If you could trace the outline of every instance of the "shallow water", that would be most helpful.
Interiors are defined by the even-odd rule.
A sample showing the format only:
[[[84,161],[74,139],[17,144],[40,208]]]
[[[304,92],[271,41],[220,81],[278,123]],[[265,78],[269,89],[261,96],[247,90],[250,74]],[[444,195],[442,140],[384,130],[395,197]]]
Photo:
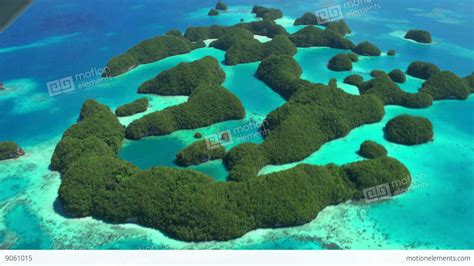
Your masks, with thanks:
[[[120,105],[141,97],[135,92],[141,83],[182,62],[188,62],[210,55],[222,62],[225,53],[211,48],[205,48],[139,67],[130,72],[96,86],[79,90],[71,94],[48,97],[46,82],[85,72],[94,67],[102,67],[110,57],[125,50],[141,40],[174,28],[184,29],[189,26],[214,24],[231,25],[243,18],[247,21],[255,19],[249,12],[253,1],[233,1],[239,5],[229,2],[230,11],[217,17],[206,16],[212,1],[189,1],[177,11],[175,1],[165,0],[159,5],[151,5],[146,1],[130,3],[123,1],[113,7],[100,2],[90,8],[91,3],[45,1],[37,2],[8,30],[0,36],[0,63],[3,82],[8,89],[0,94],[0,139],[17,141],[28,153],[20,159],[0,162],[0,243],[2,248],[21,249],[288,249],[322,249],[327,248],[372,249],[422,248],[474,249],[474,233],[470,228],[474,221],[473,200],[474,135],[473,96],[466,101],[439,101],[429,109],[415,110],[388,105],[383,121],[355,129],[346,137],[330,142],[300,162],[285,165],[264,167],[261,174],[287,169],[301,163],[323,165],[329,163],[343,164],[363,159],[356,154],[361,143],[368,139],[377,141],[386,147],[390,155],[400,160],[407,166],[415,181],[408,192],[386,201],[365,205],[347,203],[326,208],[311,223],[291,228],[255,230],[238,239],[224,242],[187,243],[170,239],[158,231],[131,224],[117,225],[107,224],[90,218],[70,219],[62,216],[56,193],[61,182],[59,174],[48,170],[51,155],[64,130],[76,121],[81,104],[86,98],[94,98],[110,106],[113,110]],[[474,42],[464,34],[473,31],[471,10],[473,5],[467,2],[439,1],[416,3],[412,1],[383,1],[378,14],[367,14],[346,20],[354,32],[348,36],[355,42],[369,40],[386,52],[389,48],[397,50],[397,56],[361,57],[352,71],[339,73],[326,70],[328,58],[342,51],[328,48],[299,49],[295,58],[303,69],[303,79],[326,84],[330,78],[336,78],[340,87],[349,93],[358,94],[357,88],[341,83],[347,75],[357,73],[368,79],[371,70],[405,69],[413,60],[427,60],[463,76],[473,71]],[[229,121],[194,130],[182,130],[166,136],[147,138],[137,142],[125,142],[119,155],[144,169],[159,165],[173,166],[174,154],[194,141],[193,133],[200,132],[205,136],[226,130],[233,130],[264,119],[269,112],[284,104],[284,100],[254,76],[258,62],[231,67],[222,66],[227,76],[224,86],[240,98],[247,112],[244,121]],[[383,137],[383,127],[390,118],[403,113],[425,116],[434,123],[435,141],[423,145],[408,147],[387,142]],[[317,10],[322,5],[317,1],[262,1],[284,10],[285,17],[277,21],[291,32],[297,31],[301,26],[292,26],[293,19],[307,11]],[[400,39],[400,33],[415,27],[431,30],[436,44],[427,46]],[[190,168],[209,174],[219,181],[225,181],[227,173],[220,160]],[[187,97],[160,97],[147,95],[151,100],[152,110],[159,110],[185,102]],[[415,93],[423,82],[409,76],[407,82],[399,86],[406,91]],[[242,133],[247,140],[260,144],[262,137],[253,137],[253,130]],[[120,118],[121,123],[127,124],[144,114],[139,114],[131,118]],[[433,15],[433,7],[447,11]],[[227,149],[239,144],[241,140],[235,139]],[[42,10],[47,6],[50,11],[46,15]]]

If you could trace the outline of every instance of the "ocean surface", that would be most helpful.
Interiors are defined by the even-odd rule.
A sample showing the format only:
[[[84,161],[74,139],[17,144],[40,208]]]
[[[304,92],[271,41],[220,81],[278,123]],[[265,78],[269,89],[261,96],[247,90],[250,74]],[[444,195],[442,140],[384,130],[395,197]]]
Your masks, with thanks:
[[[474,243],[474,125],[474,96],[465,101],[437,101],[431,108],[418,110],[388,105],[383,121],[355,129],[346,137],[327,143],[318,151],[299,162],[277,166],[268,165],[261,170],[262,174],[288,169],[302,163],[322,165],[330,163],[343,164],[363,159],[355,153],[364,140],[374,140],[384,145],[391,156],[403,162],[412,173],[413,183],[408,192],[384,201],[368,204],[348,203],[327,207],[310,223],[296,227],[276,229],[258,229],[232,241],[220,242],[190,243],[174,240],[155,230],[132,224],[108,224],[91,218],[71,219],[64,217],[57,199],[60,175],[48,169],[51,155],[63,132],[76,121],[82,103],[89,98],[93,98],[113,108],[143,96],[136,93],[137,87],[143,82],[181,62],[188,62],[210,55],[222,61],[225,53],[212,48],[204,48],[139,67],[116,78],[102,81],[96,73],[111,58],[144,39],[162,34],[171,29],[185,30],[189,26],[214,24],[233,25],[243,19],[247,21],[257,20],[250,12],[253,3],[280,8],[286,16],[276,21],[293,33],[302,27],[292,26],[294,19],[306,12],[312,12],[336,4],[344,5],[344,1],[227,1],[229,11],[216,17],[208,17],[207,12],[216,1],[133,0],[75,1],[37,0],[12,26],[0,35],[0,80],[8,90],[0,92],[0,140],[12,140],[20,144],[27,154],[19,159],[0,162],[0,249],[338,249],[474,249]],[[314,82],[327,83],[329,79],[336,78],[340,87],[349,93],[358,94],[357,88],[342,83],[343,78],[356,72],[368,79],[371,70],[378,69],[389,71],[397,68],[405,70],[410,62],[417,60],[433,62],[441,68],[466,76],[474,70],[474,5],[472,1],[449,1],[365,0],[355,10],[377,4],[374,12],[345,13],[347,22],[354,32],[347,37],[356,42],[369,40],[385,51],[395,48],[397,56],[362,57],[351,72],[335,73],[326,69],[329,58],[342,51],[328,48],[301,48],[295,57],[303,69],[303,78]],[[258,62],[230,67],[221,65],[227,75],[224,86],[240,98],[247,111],[245,120],[219,123],[205,128],[179,131],[167,136],[146,138],[140,141],[126,141],[118,155],[144,169],[160,165],[173,166],[174,154],[194,141],[194,133],[212,134],[220,131],[251,126],[263,120],[268,113],[286,102],[254,76]],[[388,120],[399,114],[414,114],[429,118],[434,126],[435,137],[432,143],[410,147],[384,141],[382,128]],[[51,97],[48,93],[47,82],[72,76],[76,83],[76,92]],[[404,32],[413,28],[429,30],[435,42],[429,46],[403,40]],[[151,101],[150,112],[186,102],[187,96],[165,97],[148,95]],[[206,173],[220,181],[225,181],[227,173],[219,160],[191,168]],[[263,140],[250,128],[228,148],[245,141],[258,143]],[[423,81],[410,77],[401,88],[415,93]],[[119,119],[125,125],[144,114]]]

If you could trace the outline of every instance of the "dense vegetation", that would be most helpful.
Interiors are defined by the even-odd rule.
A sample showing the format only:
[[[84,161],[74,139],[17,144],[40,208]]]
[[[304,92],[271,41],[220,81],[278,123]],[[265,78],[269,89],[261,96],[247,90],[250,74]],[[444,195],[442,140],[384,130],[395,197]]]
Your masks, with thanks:
[[[147,136],[151,136],[166,135],[178,130],[187,129],[192,129],[211,125],[218,122],[241,119],[245,116],[245,111],[239,99],[226,89],[218,85],[200,85],[191,93],[187,102],[180,105],[167,108],[161,111],[152,113],[132,122],[126,129],[126,137],[130,139],[140,139]]]
[[[219,15],[219,13],[216,9],[212,8],[211,8],[208,13],[208,16],[215,16]]]
[[[407,74],[421,79],[425,79],[425,80],[430,78],[441,71],[437,66],[431,63],[418,61],[416,61],[411,63],[408,67],[406,72]]]
[[[420,92],[428,93],[432,96],[434,100],[451,99],[458,99],[462,100],[467,99],[471,91],[471,90],[463,79],[455,74],[449,71],[443,71],[436,74],[427,80],[422,86]]]
[[[226,29],[225,29],[219,38],[211,43],[210,46],[221,50],[226,51],[233,45],[240,42],[256,41],[254,37],[253,33],[246,29],[241,27],[230,27]]]
[[[399,70],[400,69],[396,69],[394,70],[393,70],[388,74],[392,81],[399,83],[405,83],[406,81],[406,77],[403,71]]]
[[[370,72],[370,76],[372,77],[376,77],[388,75],[382,70],[373,70]]]
[[[310,12],[307,12],[302,15],[302,17],[296,19],[294,23],[295,27],[297,25],[317,25],[325,27],[329,30],[336,32],[344,36],[345,35],[352,32],[351,31],[351,30],[347,24],[344,20],[335,21],[327,23],[320,23],[318,22],[318,18],[315,14]]]
[[[221,159],[225,156],[226,152],[225,148],[218,143],[213,143],[211,148],[208,144],[206,140],[202,140],[193,143],[189,146],[179,152],[176,157],[175,161],[177,165],[183,166],[198,165],[202,163],[207,162],[212,160]]]
[[[285,104],[270,113],[266,118],[266,130],[270,131],[261,144],[243,143],[226,153],[223,147],[209,151],[204,139],[192,144],[177,155],[176,164],[190,165],[222,157],[229,174],[227,182],[214,182],[212,178],[200,172],[161,167],[142,170],[116,156],[124,138],[137,139],[147,136],[168,134],[177,130],[198,128],[226,120],[244,118],[245,111],[238,98],[220,86],[225,76],[215,59],[205,58],[195,62],[182,64],[161,74],[140,88],[141,92],[175,95],[180,94],[189,95],[188,102],[147,115],[131,123],[125,131],[108,107],[91,100],[85,102],[81,110],[78,122],[65,132],[52,157],[51,168],[62,174],[59,198],[66,214],[75,217],[90,216],[114,223],[132,222],[161,230],[170,237],[188,241],[230,240],[258,228],[271,228],[299,225],[311,221],[324,207],[362,198],[362,189],[389,182],[392,191],[404,191],[411,183],[405,181],[410,172],[399,162],[386,156],[340,166],[330,164],[325,166],[301,165],[285,171],[259,176],[258,172],[267,164],[283,164],[302,160],[329,141],[346,136],[351,130],[362,125],[380,121],[384,115],[384,105],[394,98],[407,100],[393,81],[385,74],[367,82],[358,79],[362,96],[348,94],[338,88],[334,79],[328,85],[314,84],[300,78],[302,69],[292,57],[296,52],[295,47],[323,46],[353,50],[354,44],[336,32],[342,29],[340,24],[322,29],[308,27],[288,37],[286,31],[271,20],[281,17],[281,11],[255,6],[254,11],[263,21],[239,24],[231,27],[212,26],[189,28],[185,34],[186,42],[219,39],[212,46],[225,50],[227,64],[262,60],[256,76],[287,100]],[[263,44],[242,36],[250,36],[246,30],[254,34],[264,35],[274,39],[270,42]],[[184,39],[180,32],[172,31],[162,37]],[[352,55],[345,55],[350,62],[358,60]],[[417,94],[432,99],[428,93]]]
[[[386,156],[387,154],[387,150],[381,145],[373,141],[364,141],[361,145],[358,154],[363,157],[369,159],[374,159],[380,157]]]
[[[184,35],[188,40],[193,42],[201,40],[212,39],[219,39],[226,35],[227,31],[231,30],[234,28],[243,28],[247,30],[256,35],[260,35],[272,38],[277,35],[282,34],[289,35],[286,31],[282,26],[277,24],[271,20],[265,20],[261,21],[257,21],[248,23],[240,23],[233,26],[221,26],[215,25],[209,26],[191,27],[187,29]]]
[[[347,76],[344,80],[343,82],[347,84],[353,85],[357,87],[361,86],[362,85],[364,81],[362,76],[356,74],[352,74],[354,75]]]
[[[344,20],[338,20],[340,21],[335,21],[324,24],[323,26],[325,26],[327,30],[333,31],[343,36],[349,33],[351,33],[351,30]]]
[[[125,134],[124,129],[116,117],[109,108],[93,100],[88,100],[83,104],[78,123],[72,126],[64,133],[53,154],[51,162],[51,169],[63,173],[65,173],[73,163],[77,161],[79,157],[84,156],[105,155],[112,156],[118,152]]]
[[[375,96],[356,96],[347,94],[336,87],[314,84],[300,80],[288,103],[271,113],[268,117],[271,133],[261,145],[248,143],[237,146],[225,156],[226,165],[230,170],[229,179],[240,182],[213,182],[211,178],[198,172],[159,167],[144,171],[115,157],[123,137],[123,128],[110,110],[94,101],[84,103],[78,123],[66,131],[52,158],[52,168],[58,170],[63,174],[58,196],[67,214],[74,217],[90,216],[114,223],[132,222],[159,229],[171,237],[188,241],[226,240],[238,237],[253,229],[299,225],[310,221],[326,206],[361,198],[363,189],[384,183],[407,188],[410,182],[398,182],[409,176],[408,170],[397,160],[386,157],[339,166],[334,165],[322,166],[301,165],[289,170],[257,177],[259,167],[267,163],[282,163],[301,159],[316,150],[327,141],[347,134],[352,128],[367,123],[379,121],[384,113],[382,103]],[[208,115],[200,113],[201,109],[209,113],[222,114],[221,103],[229,109],[229,99],[213,104],[213,99],[224,94],[221,87],[200,86],[192,92],[188,104],[205,99],[205,104],[189,113],[184,110],[177,110],[175,114],[183,115],[190,114],[189,120]],[[158,123],[171,120],[164,113],[174,113],[173,108],[185,108],[181,106],[165,109],[156,121]],[[294,60],[289,56],[271,56],[263,61],[285,61]],[[287,78],[299,79],[299,73],[289,71]],[[274,72],[275,77],[284,70]],[[63,158],[69,158],[68,163],[63,162]],[[70,145],[64,142],[74,139]],[[295,61],[296,69],[300,69]],[[284,68],[285,64],[277,64]]]
[[[359,58],[357,54],[353,53],[348,53],[350,54],[347,54],[353,63],[354,62],[358,62],[359,60]]]
[[[433,140],[434,133],[433,132],[433,127],[431,123],[428,119],[422,117],[406,115],[400,115],[390,120],[387,124],[385,128],[385,135],[388,140],[395,143],[407,145],[414,145],[428,142]]]
[[[382,102],[372,95],[358,96],[347,94],[333,85],[327,86],[320,84],[314,84],[300,79],[301,69],[294,59],[288,56],[272,56],[262,61],[257,71],[257,77],[263,81],[271,88],[288,100],[286,104],[270,113],[266,118],[267,126],[270,131],[263,144],[259,145],[252,144],[240,145],[230,151],[224,161],[229,171],[229,179],[236,181],[246,180],[257,172],[266,164],[281,164],[301,160],[316,150],[327,141],[345,136],[352,128],[365,124],[380,121],[384,114]]]
[[[183,37],[178,30],[171,31],[162,36],[158,36],[141,42],[120,55],[114,57],[107,63],[107,70],[104,76],[117,76],[130,70],[141,64],[144,64],[160,60],[170,56],[187,53],[194,49],[206,46],[202,41],[208,39],[219,39],[225,34],[227,30],[237,27],[246,29],[254,34],[266,36],[272,38],[277,35],[282,34],[289,35],[281,25],[277,25],[272,19],[265,19],[262,21],[246,23],[241,23],[234,26],[216,26],[192,27],[188,28]],[[258,14],[267,17],[275,17],[280,11],[275,9],[257,8]]]
[[[192,43],[182,36],[178,36],[173,34],[167,34],[167,35],[155,37],[141,42],[137,45],[131,48],[122,54],[112,58],[107,65],[107,72],[103,75],[112,76],[116,76],[128,71],[133,68],[141,64],[144,64],[156,61],[170,56],[187,53],[194,49],[205,46],[203,43]]]
[[[471,74],[463,78],[465,82],[469,89],[470,89],[471,93],[474,93],[474,73]]]
[[[382,72],[371,80],[365,82],[359,86],[359,91],[361,95],[367,94],[371,94],[377,96],[383,101],[385,105],[398,105],[411,108],[425,108],[431,106],[433,99],[430,94],[422,92],[414,93],[408,93],[399,88],[390,78],[387,74]]]
[[[0,142],[0,160],[5,160],[10,159],[17,158],[25,154],[25,153],[15,142],[11,142],[7,141],[8,142]]]
[[[298,47],[327,47],[339,49],[350,49],[354,48],[354,44],[349,40],[345,38],[339,34],[331,30],[322,30],[316,27],[312,26],[308,26],[291,35],[289,37],[292,42]]]
[[[290,56],[271,56],[266,59],[262,61],[258,68],[257,73],[257,77],[268,85],[272,90],[276,92],[284,98],[289,99],[291,95],[293,95],[300,86],[301,88],[301,83],[306,83],[299,78],[302,72],[302,70],[298,63]]]
[[[145,112],[147,109],[149,104],[149,100],[146,98],[140,98],[130,103],[120,106],[116,109],[115,113],[117,117],[121,117],[130,116],[138,113]]]
[[[265,19],[274,20],[284,17],[283,16],[283,14],[281,10],[273,8],[268,8],[261,6],[255,5],[252,10],[252,13],[255,13],[257,18],[258,17]]]
[[[186,62],[178,64],[177,66],[162,72],[152,79],[142,84],[137,91],[140,93],[152,93],[162,95],[190,95],[198,86],[203,85],[222,84],[225,79],[225,74],[216,59],[210,56],[206,56],[201,59],[191,62]]]
[[[228,9],[227,5],[223,2],[219,0],[216,4],[215,8],[216,10],[220,10],[224,11]]]
[[[409,30],[404,37],[406,39],[410,39],[420,43],[430,43],[432,42],[432,38],[430,33],[428,31],[420,30]]]
[[[373,44],[369,42],[362,42],[357,45],[357,46],[353,48],[353,52],[354,52],[357,54],[365,56],[380,56],[381,52],[381,50]]]
[[[294,22],[294,24],[295,26],[300,25],[318,25],[318,19],[316,15],[314,13],[310,12],[305,12],[301,17],[296,19]]]
[[[350,55],[348,54],[337,54],[329,60],[328,65],[327,65],[330,70],[337,71],[348,71],[352,69],[352,60]]]
[[[242,63],[246,63],[260,61],[267,57],[271,55],[287,55],[291,56],[295,55],[297,51],[295,46],[288,38],[286,35],[277,35],[270,41],[265,43],[261,43],[253,38],[251,41],[241,41],[235,44],[226,52],[225,57],[224,63],[227,65],[234,65]]]

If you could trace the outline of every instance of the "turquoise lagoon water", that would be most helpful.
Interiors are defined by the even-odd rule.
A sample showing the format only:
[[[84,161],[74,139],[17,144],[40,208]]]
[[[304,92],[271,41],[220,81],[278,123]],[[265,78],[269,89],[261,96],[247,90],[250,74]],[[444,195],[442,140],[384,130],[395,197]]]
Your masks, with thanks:
[[[429,109],[415,110],[388,105],[383,121],[355,129],[346,137],[330,142],[300,162],[262,168],[261,174],[287,169],[301,163],[323,165],[329,163],[341,164],[362,160],[356,153],[360,144],[368,139],[383,143],[390,155],[405,163],[415,181],[408,192],[388,200],[367,205],[350,203],[327,207],[312,222],[298,227],[275,229],[258,229],[232,241],[221,242],[187,243],[168,238],[159,231],[130,224],[108,224],[91,218],[71,219],[64,217],[57,199],[57,192],[60,182],[59,174],[48,170],[50,157],[63,131],[75,122],[82,102],[88,98],[94,98],[113,108],[143,96],[136,94],[137,87],[146,80],[182,62],[188,62],[210,55],[222,61],[225,53],[211,48],[205,48],[139,67],[121,76],[71,94],[48,97],[46,82],[104,66],[109,58],[143,39],[177,28],[182,29],[194,25],[232,25],[242,18],[247,21],[256,20],[249,12],[254,1],[227,1],[231,9],[217,17],[208,18],[207,13],[214,1],[185,1],[177,10],[175,1],[126,1],[110,4],[106,1],[59,2],[50,0],[38,1],[8,30],[0,35],[0,77],[8,90],[0,93],[0,139],[17,141],[28,153],[20,159],[0,162],[0,248],[11,249],[331,249],[470,249],[474,248],[474,232],[470,229],[474,223],[473,201],[474,147],[474,101],[472,95],[467,101],[438,101]],[[397,68],[404,70],[413,60],[427,60],[463,76],[473,71],[474,47],[472,17],[473,5],[468,1],[380,1],[379,12],[346,19],[354,32],[348,37],[355,42],[366,40],[374,42],[384,51],[397,49],[396,57],[361,58],[352,71],[340,73],[328,71],[326,65],[329,58],[342,51],[328,48],[300,48],[295,58],[303,69],[303,79],[326,84],[330,78],[336,78],[340,87],[348,93],[358,94],[357,88],[341,83],[348,74],[358,73],[368,80],[371,69],[389,70]],[[224,86],[240,98],[247,111],[246,118],[241,121],[229,121],[194,130],[182,130],[166,136],[146,138],[140,141],[125,141],[119,155],[144,169],[159,165],[173,166],[174,154],[194,141],[193,133],[200,132],[206,135],[242,127],[263,120],[268,113],[284,104],[284,100],[254,77],[258,62],[231,67],[221,65],[227,76]],[[384,141],[382,128],[391,117],[405,113],[428,117],[434,123],[435,141],[410,148]],[[291,32],[297,31],[301,26],[292,26],[293,20],[304,12],[324,8],[324,1],[257,1],[262,4],[278,7],[284,11],[285,17],[277,21]],[[409,28],[423,28],[432,31],[435,45],[421,45],[399,38]],[[227,173],[220,160],[191,168],[208,174],[219,181],[225,181]],[[163,97],[146,95],[151,101],[150,112],[186,102],[187,97]],[[400,85],[405,91],[416,92],[423,81],[409,77],[407,83]],[[261,142],[261,137],[254,137],[254,130],[248,130],[241,137],[253,136],[244,140],[235,139],[228,149],[244,141]],[[119,119],[125,125],[144,114]]]

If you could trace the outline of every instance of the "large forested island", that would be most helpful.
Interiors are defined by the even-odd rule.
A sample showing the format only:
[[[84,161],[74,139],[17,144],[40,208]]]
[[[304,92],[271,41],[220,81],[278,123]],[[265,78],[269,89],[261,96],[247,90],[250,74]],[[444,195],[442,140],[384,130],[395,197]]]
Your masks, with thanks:
[[[351,95],[339,88],[333,79],[327,84],[316,84],[301,78],[302,69],[294,57],[298,47],[329,47],[347,50],[329,61],[330,67],[336,71],[349,70],[359,56],[381,56],[380,48],[369,42],[362,42],[356,45],[344,36],[351,31],[344,21],[331,24],[323,29],[314,26],[316,18],[306,14],[294,24],[309,25],[291,35],[273,20],[283,17],[279,9],[255,6],[252,11],[261,21],[237,24],[233,26],[210,26],[190,27],[184,34],[174,31],[142,42],[110,60],[108,64],[110,76],[121,75],[137,66],[203,47],[204,40],[215,39],[209,46],[225,51],[225,65],[233,65],[250,62],[260,62],[255,76],[287,101],[282,106],[269,113],[266,119],[269,132],[261,143],[242,143],[227,151],[222,147],[209,151],[204,140],[197,141],[176,155],[176,162],[184,166],[193,165],[221,158],[228,172],[227,182],[218,182],[201,172],[158,166],[144,171],[117,156],[124,139],[136,140],[149,136],[166,135],[182,129],[194,129],[211,125],[218,122],[244,119],[246,112],[240,100],[222,85],[226,77],[218,61],[211,56],[187,63],[182,63],[158,74],[138,87],[138,93],[162,95],[187,95],[190,99],[185,103],[148,114],[124,128],[109,107],[91,99],[84,103],[80,112],[78,122],[67,129],[55,150],[51,162],[51,168],[63,174],[58,196],[65,212],[71,217],[92,217],[114,223],[135,223],[160,230],[172,238],[188,241],[228,240],[239,237],[254,229],[292,226],[304,224],[315,218],[321,210],[328,206],[362,199],[364,189],[387,183],[392,191],[405,191],[410,184],[408,169],[396,159],[389,157],[384,147],[371,141],[362,144],[359,154],[368,159],[344,165],[331,164],[323,166],[303,164],[285,171],[262,175],[257,174],[265,165],[278,165],[300,161],[316,151],[327,142],[346,136],[352,129],[381,121],[385,114],[384,105],[398,105],[410,108],[429,108],[436,99],[466,99],[474,84],[472,75],[463,79],[448,71],[441,71],[431,63],[415,62],[408,67],[407,74],[427,80],[418,93],[406,93],[396,84],[406,80],[403,71],[379,72],[366,82],[360,75],[350,75],[343,81],[358,88],[360,95]],[[390,140],[412,145],[432,140],[433,134],[429,121],[403,117],[388,123],[386,131]],[[117,115],[135,114],[147,108],[145,102],[136,102],[119,108]],[[265,44],[253,39],[253,34],[266,36],[273,39]],[[399,128],[410,127],[409,134]]]

